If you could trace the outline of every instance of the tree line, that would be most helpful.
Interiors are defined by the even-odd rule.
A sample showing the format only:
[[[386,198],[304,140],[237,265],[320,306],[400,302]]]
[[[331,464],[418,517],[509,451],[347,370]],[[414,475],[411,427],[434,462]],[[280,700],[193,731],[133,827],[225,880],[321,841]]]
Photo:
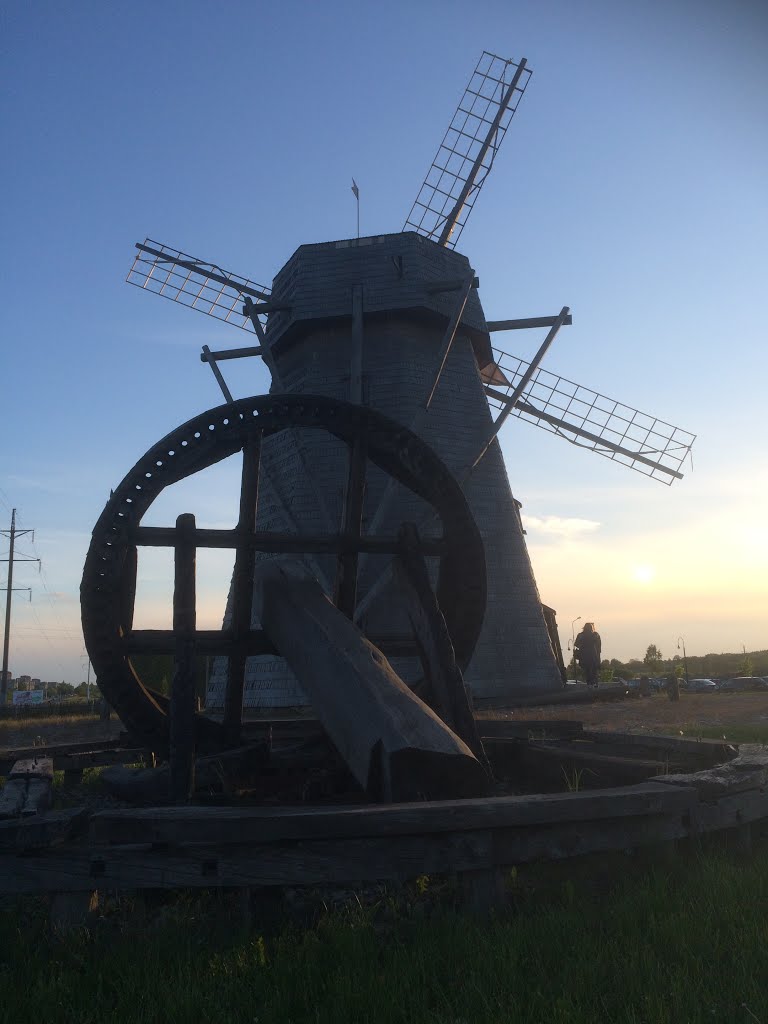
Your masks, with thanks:
[[[688,654],[685,660],[679,652],[667,659],[656,644],[649,644],[643,659],[631,659],[624,663],[617,659],[603,660],[601,664],[601,680],[636,678],[643,675],[654,676],[665,676],[672,673],[682,677],[685,673],[686,660],[689,678],[700,678],[723,679],[738,676],[768,676],[768,650],[748,652],[695,655]]]

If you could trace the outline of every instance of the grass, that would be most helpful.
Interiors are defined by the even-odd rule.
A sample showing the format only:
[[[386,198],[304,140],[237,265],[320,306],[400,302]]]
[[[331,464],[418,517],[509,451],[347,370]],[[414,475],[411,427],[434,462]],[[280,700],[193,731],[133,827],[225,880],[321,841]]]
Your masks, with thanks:
[[[714,854],[629,876],[605,897],[596,899],[573,871],[560,869],[560,883],[539,890],[514,879],[513,910],[485,924],[439,907],[421,915],[419,897],[398,907],[384,897],[371,907],[326,914],[307,929],[290,926],[276,933],[237,931],[225,898],[183,896],[145,928],[107,914],[93,931],[61,941],[46,935],[43,908],[33,900],[0,914],[0,1022],[11,1022],[173,1024],[216,1022],[259,1024],[465,1024],[605,1022],[620,1024],[697,1024],[701,1022],[768,1022],[766,915],[768,911],[768,852],[762,850],[748,865]]]
[[[113,717],[110,722],[102,722],[98,717],[91,714],[75,715],[69,714],[62,716],[53,715],[36,718],[24,718],[13,716],[0,719],[0,749],[6,748],[13,749],[36,745],[41,742],[42,747],[60,744],[106,740],[117,736],[122,728],[121,723]]]
[[[706,726],[700,725],[685,725],[674,733],[690,738],[725,740],[733,744],[747,743],[768,745],[768,724],[728,724]]]

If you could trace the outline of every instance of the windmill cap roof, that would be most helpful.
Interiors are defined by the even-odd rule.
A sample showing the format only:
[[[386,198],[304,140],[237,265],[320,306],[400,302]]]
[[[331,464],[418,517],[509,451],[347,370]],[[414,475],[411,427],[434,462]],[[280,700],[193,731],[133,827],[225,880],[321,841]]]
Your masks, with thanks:
[[[454,313],[462,285],[471,269],[468,258],[413,231],[307,244],[298,248],[275,277],[270,304],[282,308],[270,314],[267,330],[269,346],[288,343],[320,321],[341,320],[352,316],[352,287],[363,285],[363,315],[401,314],[419,319],[432,318],[446,323]],[[460,324],[460,330],[470,336],[480,367],[492,361],[489,333],[477,290],[472,288]]]

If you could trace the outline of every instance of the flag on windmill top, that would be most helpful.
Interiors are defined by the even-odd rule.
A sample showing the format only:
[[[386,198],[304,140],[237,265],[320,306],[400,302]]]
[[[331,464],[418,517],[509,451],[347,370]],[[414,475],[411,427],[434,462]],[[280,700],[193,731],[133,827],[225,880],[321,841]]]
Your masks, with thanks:
[[[359,199],[359,189],[353,177],[351,189],[356,199]]]

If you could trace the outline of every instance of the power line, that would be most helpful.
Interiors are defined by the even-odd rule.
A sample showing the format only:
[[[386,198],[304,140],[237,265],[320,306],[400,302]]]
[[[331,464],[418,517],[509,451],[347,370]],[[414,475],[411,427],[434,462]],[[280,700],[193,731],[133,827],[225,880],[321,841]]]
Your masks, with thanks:
[[[0,530],[0,535],[9,536],[9,557],[0,561],[8,561],[8,576],[6,588],[6,605],[2,668],[0,678],[0,706],[4,707],[7,701],[8,669],[10,638],[11,606],[13,589],[13,570],[15,561],[41,561],[33,558],[14,556],[15,541],[17,536],[22,536],[31,533],[34,541],[34,531],[30,529],[16,530],[16,511],[14,507],[12,513],[10,530]],[[14,588],[18,590],[31,588]]]

